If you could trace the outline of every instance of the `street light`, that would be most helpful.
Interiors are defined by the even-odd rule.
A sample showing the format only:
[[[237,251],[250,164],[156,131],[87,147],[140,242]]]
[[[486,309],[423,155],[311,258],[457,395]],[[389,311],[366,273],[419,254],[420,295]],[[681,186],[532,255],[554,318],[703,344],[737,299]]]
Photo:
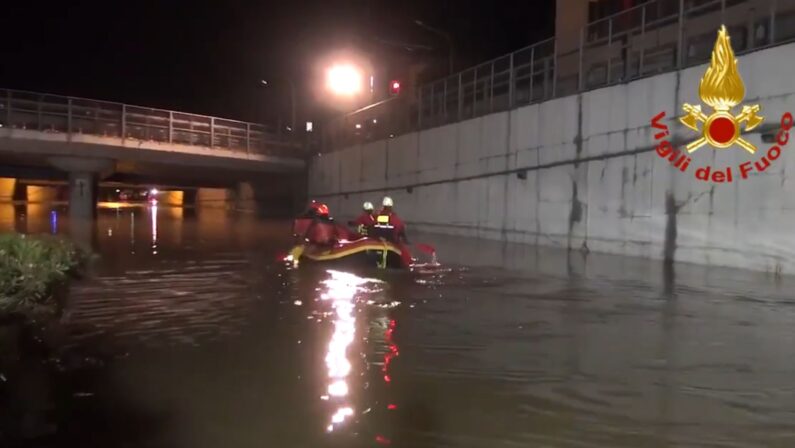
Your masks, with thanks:
[[[449,67],[449,74],[452,74],[454,69],[454,46],[452,37],[446,32],[434,27],[427,25],[423,21],[414,19],[414,23],[417,25],[442,37],[447,41],[449,49],[448,57]]]
[[[287,82],[290,88],[291,114],[291,124],[290,128],[291,132],[294,132],[296,128],[296,102],[295,100],[296,96],[296,92],[295,85],[292,79],[286,77],[282,77],[281,79]],[[263,86],[268,87],[270,84],[268,80],[262,78],[261,82]]]
[[[354,96],[361,92],[363,87],[363,75],[361,70],[357,67],[351,64],[337,64],[329,68],[326,74],[326,86],[333,94],[341,96],[350,97]]]

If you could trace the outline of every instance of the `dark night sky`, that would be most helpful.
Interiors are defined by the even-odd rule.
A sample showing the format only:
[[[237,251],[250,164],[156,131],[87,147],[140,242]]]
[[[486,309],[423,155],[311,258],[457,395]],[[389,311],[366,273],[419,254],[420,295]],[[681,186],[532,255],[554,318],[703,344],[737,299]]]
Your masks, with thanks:
[[[56,2],[16,1],[4,6],[0,26],[0,87],[73,95],[257,121],[271,117],[284,107],[285,91],[258,85],[263,76],[284,74],[298,80],[300,90],[312,81],[309,76],[312,62],[332,49],[381,39],[426,45],[437,48],[428,55],[437,56],[443,65],[448,51],[443,39],[413,24],[414,18],[451,33],[456,43],[457,63],[461,68],[505,53],[552,35],[554,24],[554,2],[550,0],[457,0],[299,0],[275,2],[266,0],[188,1],[177,0],[101,1],[92,0],[79,2]]]

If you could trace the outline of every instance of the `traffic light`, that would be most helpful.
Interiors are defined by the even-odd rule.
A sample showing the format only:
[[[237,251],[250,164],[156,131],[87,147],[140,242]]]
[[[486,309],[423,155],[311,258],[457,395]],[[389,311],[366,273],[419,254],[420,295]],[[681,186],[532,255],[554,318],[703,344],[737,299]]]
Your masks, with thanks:
[[[401,87],[401,83],[398,80],[394,80],[390,82],[390,95],[395,96],[399,95]]]

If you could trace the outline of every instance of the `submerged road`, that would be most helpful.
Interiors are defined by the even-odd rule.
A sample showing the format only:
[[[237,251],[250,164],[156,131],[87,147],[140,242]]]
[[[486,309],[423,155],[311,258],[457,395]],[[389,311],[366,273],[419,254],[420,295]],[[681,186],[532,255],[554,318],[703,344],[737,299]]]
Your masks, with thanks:
[[[101,257],[92,277],[72,286],[65,315],[52,337],[53,355],[43,368],[30,361],[6,368],[6,378],[28,378],[29,387],[14,395],[9,403],[49,429],[38,431],[36,446],[231,447],[399,446],[404,447],[785,447],[795,446],[795,331],[795,302],[790,293],[793,279],[678,264],[674,270],[646,260],[589,255],[449,237],[414,236],[437,245],[444,269],[421,275],[392,272],[331,272],[320,269],[285,270],[274,261],[287,244],[288,222],[264,222],[219,210],[193,210],[162,207],[100,211],[95,244]],[[63,232],[69,228],[62,212],[39,206],[0,209],[0,231]]]

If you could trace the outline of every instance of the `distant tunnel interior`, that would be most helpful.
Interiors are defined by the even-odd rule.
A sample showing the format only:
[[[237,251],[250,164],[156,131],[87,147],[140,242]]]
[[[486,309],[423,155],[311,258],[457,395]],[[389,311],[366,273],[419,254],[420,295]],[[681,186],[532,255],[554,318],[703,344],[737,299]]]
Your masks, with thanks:
[[[175,207],[201,207],[253,212],[266,216],[279,217],[291,215],[303,205],[304,178],[300,175],[275,174],[258,176],[254,179],[234,180],[223,185],[217,182],[210,182],[204,187],[199,181],[181,185],[159,179],[129,178],[122,176],[112,176],[95,183],[95,201],[98,207],[115,207],[127,205],[143,205],[155,203],[162,206]],[[0,204],[26,203],[31,204],[44,204],[48,203],[68,205],[70,197],[68,179],[39,179],[0,177]]]

